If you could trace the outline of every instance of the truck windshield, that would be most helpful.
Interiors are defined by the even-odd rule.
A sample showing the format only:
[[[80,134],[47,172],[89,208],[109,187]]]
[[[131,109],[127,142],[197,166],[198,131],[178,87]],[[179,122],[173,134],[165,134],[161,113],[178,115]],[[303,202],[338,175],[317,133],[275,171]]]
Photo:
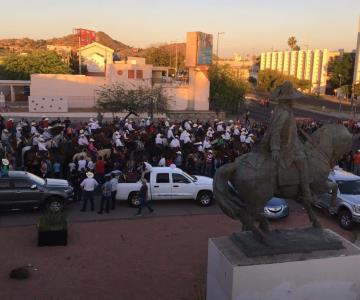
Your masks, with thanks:
[[[32,181],[39,185],[45,185],[45,180],[33,174],[29,173],[27,173],[27,174]]]
[[[354,180],[352,181],[337,181],[339,189],[342,194],[356,195],[360,195],[360,180]]]

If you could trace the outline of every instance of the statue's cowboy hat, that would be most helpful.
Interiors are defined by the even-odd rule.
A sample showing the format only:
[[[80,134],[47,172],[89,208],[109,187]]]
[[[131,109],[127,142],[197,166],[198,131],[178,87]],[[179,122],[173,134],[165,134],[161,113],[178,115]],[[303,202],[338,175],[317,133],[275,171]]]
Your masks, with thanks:
[[[2,164],[5,166],[9,165],[9,161],[8,160],[4,158],[3,160],[2,158]]]
[[[95,175],[91,172],[86,172],[86,176],[89,178],[93,178],[94,176]]]
[[[276,88],[272,93],[270,97],[271,100],[292,100],[302,98],[304,97],[304,94],[298,91],[294,88],[292,83],[289,81],[285,81],[282,85]]]

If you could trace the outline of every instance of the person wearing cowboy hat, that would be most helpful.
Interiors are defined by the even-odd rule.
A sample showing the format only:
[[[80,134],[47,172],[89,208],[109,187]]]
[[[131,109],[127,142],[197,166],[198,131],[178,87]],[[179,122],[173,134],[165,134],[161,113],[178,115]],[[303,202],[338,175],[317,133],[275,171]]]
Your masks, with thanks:
[[[262,140],[260,145],[263,152],[270,153],[272,155],[273,161],[277,164],[278,182],[279,186],[289,184],[287,176],[281,176],[287,174],[282,170],[287,170],[293,165],[295,166],[299,174],[301,193],[310,203],[312,199],[309,183],[308,165],[303,146],[298,136],[298,131],[293,109],[293,104],[294,100],[303,97],[303,94],[297,91],[293,86],[291,82],[287,81],[284,84],[275,89],[270,97],[278,103],[275,109],[269,125]]]
[[[1,171],[0,174],[1,177],[7,177],[9,173],[9,161],[5,158],[4,157],[1,161],[2,163],[0,171]]]
[[[31,123],[31,127],[30,131],[31,135],[33,135],[37,133],[38,133],[38,131],[36,127],[36,122],[32,121]]]
[[[174,159],[174,164],[175,164],[177,168],[181,168],[182,166],[182,153],[181,151],[177,151],[176,154],[175,161]]]
[[[98,185],[98,182],[92,177],[94,177],[94,173],[90,172],[86,172],[86,174],[87,178],[86,178],[82,181],[80,185],[83,190],[83,205],[81,211],[84,212],[86,211],[87,203],[89,201],[90,201],[91,209],[92,212],[95,209],[94,204],[94,194],[95,190]]]

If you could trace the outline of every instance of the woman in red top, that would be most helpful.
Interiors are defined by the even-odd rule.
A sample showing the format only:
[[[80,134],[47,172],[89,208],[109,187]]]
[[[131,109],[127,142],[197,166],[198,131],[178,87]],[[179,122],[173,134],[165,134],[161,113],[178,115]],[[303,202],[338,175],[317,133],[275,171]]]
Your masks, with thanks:
[[[105,165],[104,161],[100,155],[98,158],[98,159],[95,164],[95,169],[97,177],[97,179],[101,182],[103,182],[103,178],[105,171]]]

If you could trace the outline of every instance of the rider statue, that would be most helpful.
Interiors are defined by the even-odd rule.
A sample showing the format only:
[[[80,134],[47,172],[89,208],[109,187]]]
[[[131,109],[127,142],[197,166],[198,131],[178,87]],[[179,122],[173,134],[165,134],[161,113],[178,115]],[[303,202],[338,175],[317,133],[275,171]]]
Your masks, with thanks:
[[[297,126],[293,111],[293,100],[303,96],[301,92],[296,91],[291,83],[287,81],[272,93],[271,98],[278,103],[274,111],[268,128],[261,143],[260,148],[271,154],[274,162],[276,163],[278,170],[277,186],[281,187],[294,184],[296,181],[300,182],[301,194],[310,201],[312,200],[311,192],[309,184],[310,182],[308,168],[308,164],[303,145],[298,136]],[[298,172],[290,172],[294,175],[289,177],[289,169],[294,165]]]

